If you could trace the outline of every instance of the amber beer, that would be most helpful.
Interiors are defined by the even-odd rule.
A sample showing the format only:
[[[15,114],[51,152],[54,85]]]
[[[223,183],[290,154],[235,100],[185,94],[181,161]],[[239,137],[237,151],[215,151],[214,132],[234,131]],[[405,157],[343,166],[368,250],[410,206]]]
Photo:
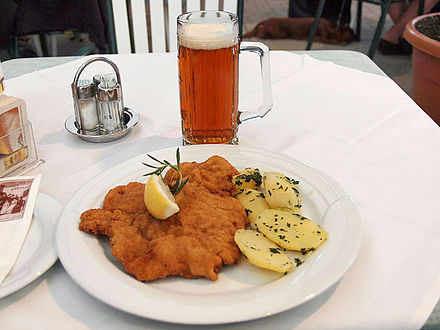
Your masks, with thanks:
[[[180,45],[178,50],[180,87],[180,99],[183,135],[186,142],[191,144],[208,143],[232,143],[236,135],[238,127],[237,119],[238,93],[238,64],[239,44],[237,43],[229,47],[216,49],[200,49],[188,48]]]
[[[270,66],[269,49],[263,43],[239,42],[238,31],[238,16],[226,11],[203,11],[190,12],[180,15],[177,19],[178,58],[181,115],[183,140],[184,144],[217,143],[237,143],[238,124],[249,119],[262,118],[272,107],[270,80]],[[237,108],[238,102],[239,51],[248,51],[256,53],[260,56],[261,70],[263,86],[263,105],[259,107],[257,111],[239,112]]]

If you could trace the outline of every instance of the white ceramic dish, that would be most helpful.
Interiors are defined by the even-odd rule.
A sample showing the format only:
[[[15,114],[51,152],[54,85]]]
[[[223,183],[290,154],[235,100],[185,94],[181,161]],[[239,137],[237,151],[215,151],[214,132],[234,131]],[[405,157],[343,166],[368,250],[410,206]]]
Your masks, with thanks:
[[[57,220],[61,212],[62,208],[61,204],[51,197],[39,192],[34,211],[33,219],[27,236],[16,263],[14,267],[4,281],[0,286],[0,299],[19,290],[39,277],[47,271],[55,262],[58,259],[53,236]]]
[[[361,221],[354,203],[338,184],[326,175],[303,163],[283,155],[261,150],[225,145],[203,145],[180,147],[182,161],[204,161],[212,155],[221,155],[239,169],[247,167],[257,167],[264,171],[278,171],[300,181],[299,187],[303,202],[303,213],[323,226],[329,233],[329,239],[298,268],[285,276],[250,265],[243,257],[237,265],[225,267],[216,282],[203,279],[191,280],[173,277],[147,283],[139,282],[125,272],[119,262],[112,256],[106,239],[78,231],[79,216],[87,209],[101,207],[105,195],[110,188],[133,181],[145,181],[143,174],[149,170],[140,163],[152,161],[144,154],[104,171],[77,191],[65,207],[58,223],[56,237],[59,256],[63,265],[72,278],[91,295],[116,308],[137,315],[167,322],[191,324],[212,324],[236,322],[264,317],[290,309],[312,299],[338,281],[348,269],[357,255],[361,242]],[[150,153],[159,159],[175,160],[175,148]]]

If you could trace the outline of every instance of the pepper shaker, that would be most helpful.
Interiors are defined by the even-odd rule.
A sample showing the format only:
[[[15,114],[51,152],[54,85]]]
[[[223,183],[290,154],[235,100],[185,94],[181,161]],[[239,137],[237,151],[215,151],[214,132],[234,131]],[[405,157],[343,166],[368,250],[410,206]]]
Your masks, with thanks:
[[[76,88],[72,87],[72,91],[74,98],[74,108],[76,121],[79,129],[83,134],[88,135],[98,135],[100,134],[96,100],[95,99],[95,85],[91,80],[87,79],[83,79],[78,81]]]
[[[122,91],[120,85],[116,80],[116,76],[107,74],[103,76],[97,88],[97,98],[99,118],[100,130],[101,134],[114,134],[124,129],[124,125],[122,95]]]

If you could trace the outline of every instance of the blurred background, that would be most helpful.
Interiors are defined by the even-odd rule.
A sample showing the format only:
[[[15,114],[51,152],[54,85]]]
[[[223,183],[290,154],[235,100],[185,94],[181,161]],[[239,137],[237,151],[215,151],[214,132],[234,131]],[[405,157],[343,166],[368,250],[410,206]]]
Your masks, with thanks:
[[[75,56],[109,52],[107,29],[107,9],[105,0],[0,0],[0,11],[3,17],[0,21],[0,60],[4,61],[14,58],[45,56]],[[312,50],[334,50],[338,49],[358,51],[367,54],[381,13],[381,7],[370,3],[363,3],[361,37],[359,41],[354,41],[344,46],[314,42]],[[244,0],[243,29],[243,34],[254,28],[259,22],[272,17],[288,17],[289,11],[289,0]],[[386,73],[407,93],[411,96],[412,82],[411,54],[403,55],[384,55],[378,50],[372,60]],[[279,39],[268,39],[263,41],[273,50],[305,50],[307,40]],[[348,11],[352,13],[348,17],[350,26],[354,29],[357,6],[357,1],[346,1]],[[392,27],[393,23],[388,14],[383,32]],[[259,40],[254,36],[251,40]],[[312,2],[316,0],[304,0]]]

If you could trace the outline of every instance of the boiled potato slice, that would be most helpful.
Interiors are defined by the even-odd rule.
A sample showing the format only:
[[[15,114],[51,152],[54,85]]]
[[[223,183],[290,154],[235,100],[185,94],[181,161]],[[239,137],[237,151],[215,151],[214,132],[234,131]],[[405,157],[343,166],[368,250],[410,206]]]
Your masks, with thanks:
[[[270,208],[266,201],[262,192],[256,190],[250,189],[246,189],[241,192],[235,196],[241,203],[244,207],[246,211],[247,217],[249,221],[251,228],[256,229],[254,226],[254,222],[258,217],[260,213],[266,209]]]
[[[295,213],[300,213],[301,201],[299,194],[299,191],[295,184],[298,182],[290,179],[284,175],[279,173],[271,172],[265,172],[263,176],[263,180],[266,200],[270,207],[276,209],[284,209],[291,210]]]
[[[245,189],[257,189],[261,187],[262,181],[262,177],[259,171],[259,169],[250,168],[246,168],[246,169],[242,171],[241,170],[239,175],[234,176],[232,181],[235,187],[234,195]]]
[[[282,273],[286,273],[290,271],[294,268],[294,264],[282,250],[282,249],[262,234],[254,230],[238,229],[235,234],[234,239],[242,253],[246,256],[250,263],[260,267]]]
[[[268,209],[263,211],[254,223],[258,231],[262,233],[277,244],[287,249],[292,250],[300,251],[304,253],[308,251],[316,249],[319,245],[327,239],[328,233],[318,225],[312,221],[300,215],[285,211],[273,209]]]

